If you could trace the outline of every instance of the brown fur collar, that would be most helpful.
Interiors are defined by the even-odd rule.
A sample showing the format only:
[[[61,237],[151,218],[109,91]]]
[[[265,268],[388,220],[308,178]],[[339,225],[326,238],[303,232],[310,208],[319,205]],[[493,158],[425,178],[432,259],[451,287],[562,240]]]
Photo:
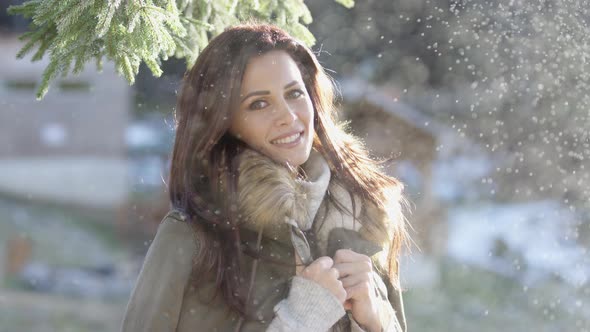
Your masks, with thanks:
[[[240,156],[238,189],[239,213],[245,222],[244,227],[258,231],[262,228],[264,235],[282,242],[290,242],[292,225],[297,225],[301,230],[306,231],[313,227],[316,234],[319,250],[325,255],[328,233],[337,226],[349,229],[360,230],[362,222],[365,218],[379,218],[374,221],[385,222],[386,215],[377,209],[373,204],[362,204],[359,197],[355,197],[356,209],[356,216],[361,222],[354,221],[352,217],[352,203],[349,193],[333,177],[327,162],[318,151],[312,150],[310,157],[302,167],[307,176],[307,180],[297,178],[288,168],[253,150],[247,149]],[[331,204],[325,199],[328,191],[345,209],[341,211]],[[313,221],[324,217],[327,207],[328,211],[326,219],[322,223]]]

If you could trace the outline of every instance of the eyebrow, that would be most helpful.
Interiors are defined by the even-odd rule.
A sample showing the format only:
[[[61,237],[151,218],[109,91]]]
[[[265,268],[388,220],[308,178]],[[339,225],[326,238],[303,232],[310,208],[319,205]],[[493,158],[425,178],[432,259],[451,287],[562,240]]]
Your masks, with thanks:
[[[242,103],[247,99],[252,96],[259,95],[266,95],[270,94],[270,91],[266,90],[263,90],[259,91],[255,91],[250,93],[244,97],[242,99],[240,103]],[[284,89],[287,89],[294,85],[298,84],[300,82],[296,81],[293,81],[284,86]]]

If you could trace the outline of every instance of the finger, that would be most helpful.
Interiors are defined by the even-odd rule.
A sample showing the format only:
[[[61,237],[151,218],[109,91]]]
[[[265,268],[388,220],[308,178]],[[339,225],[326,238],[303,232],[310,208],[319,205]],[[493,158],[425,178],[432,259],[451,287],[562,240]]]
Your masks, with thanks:
[[[356,261],[358,262],[342,263],[338,263],[333,266],[338,269],[340,273],[340,277],[344,277],[357,274],[364,273],[368,273],[372,271],[372,263],[364,261]]]
[[[370,296],[370,292],[371,288],[370,283],[366,282],[363,282],[347,288],[345,286],[345,288],[347,295],[346,299],[359,300],[367,298]]]
[[[341,278],[360,273],[364,272],[362,265],[355,262],[356,263],[339,263],[334,265],[334,268],[338,269]]]
[[[335,294],[340,303],[344,304],[345,301],[348,293],[346,291],[343,287],[340,287],[336,293]],[[341,284],[339,285],[341,286]]]
[[[365,260],[370,261],[370,257],[367,256],[359,253],[357,253],[349,249],[340,249],[335,252],[334,256],[334,260],[336,263],[345,262],[350,262],[361,261]]]
[[[370,282],[370,277],[371,279],[370,273],[360,273],[351,275],[340,279],[341,283],[342,282],[343,287],[348,288],[356,285],[363,282]]]
[[[310,264],[309,267],[319,268],[323,270],[326,270],[332,268],[334,264],[332,258],[331,258],[327,256],[324,256],[317,259]]]
[[[337,280],[340,279],[340,274],[338,269],[334,268],[330,268],[328,271],[328,274],[333,278]]]
[[[351,310],[352,308],[352,300],[346,300],[343,304],[344,310]]]

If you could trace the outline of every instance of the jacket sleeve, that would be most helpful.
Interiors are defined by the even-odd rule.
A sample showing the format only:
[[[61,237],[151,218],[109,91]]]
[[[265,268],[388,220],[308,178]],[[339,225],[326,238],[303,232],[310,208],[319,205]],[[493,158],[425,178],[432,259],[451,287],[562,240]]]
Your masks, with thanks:
[[[274,308],[275,316],[266,331],[271,332],[321,331],[326,331],[345,315],[344,309],[341,303],[329,291],[313,281],[295,275],[292,280],[291,288],[288,297],[280,301]]]
[[[123,332],[151,331],[164,332],[176,330],[182,304],[184,291],[189,279],[192,268],[192,258],[197,249],[195,239],[189,225],[185,222],[179,221],[173,218],[165,218],[159,226],[155,237],[148,251],[126,308],[121,330]]]

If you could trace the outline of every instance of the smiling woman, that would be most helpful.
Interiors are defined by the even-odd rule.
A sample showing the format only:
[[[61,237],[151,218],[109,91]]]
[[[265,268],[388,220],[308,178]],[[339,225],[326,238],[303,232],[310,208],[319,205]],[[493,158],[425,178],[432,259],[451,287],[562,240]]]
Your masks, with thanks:
[[[265,24],[245,24],[229,28],[211,41],[185,76],[177,108],[177,128],[169,182],[171,209],[165,216],[151,245],[127,307],[122,331],[405,331],[406,327],[400,286],[398,257],[401,247],[407,241],[406,224],[401,208],[403,202],[401,182],[383,173],[356,138],[346,133],[334,119],[333,92],[331,82],[314,55],[308,48],[279,28]]]
[[[261,153],[266,155],[278,162],[287,163],[295,167],[304,163],[308,158],[311,150],[314,133],[313,122],[314,111],[312,103],[296,63],[286,51],[271,51],[266,54],[253,58],[247,66],[242,83],[240,96],[244,96],[239,106],[234,114],[230,129],[230,133]]]

